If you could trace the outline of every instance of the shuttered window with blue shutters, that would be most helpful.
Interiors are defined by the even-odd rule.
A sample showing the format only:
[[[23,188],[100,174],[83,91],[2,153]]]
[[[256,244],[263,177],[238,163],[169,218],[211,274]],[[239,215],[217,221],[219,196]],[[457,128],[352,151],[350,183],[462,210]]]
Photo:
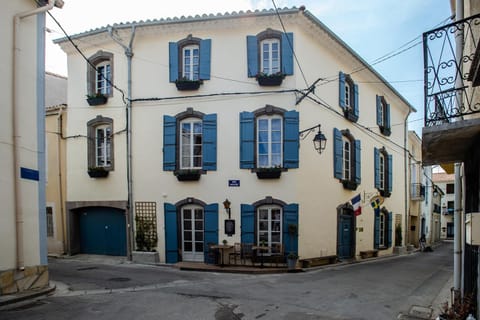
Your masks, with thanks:
[[[294,70],[293,57],[293,33],[284,33],[276,31],[268,30],[254,36],[247,36],[247,71],[248,77],[256,77],[261,72],[265,71],[261,70],[262,62],[260,61],[262,46],[261,48],[260,42],[268,39],[278,39],[280,42],[280,63],[281,73],[285,75],[293,75]]]
[[[353,122],[357,122],[359,117],[359,92],[358,85],[354,83],[351,77],[347,75],[340,71],[339,74],[339,104],[343,111],[346,118]]]
[[[298,231],[293,234],[289,234],[289,225],[295,225],[297,230],[299,221],[298,212],[298,204],[290,204],[283,206],[283,213],[281,225],[282,225],[282,240],[286,255],[291,252],[298,254]],[[249,204],[241,204],[241,243],[255,243],[255,227],[257,224],[255,210],[256,210],[254,206]]]
[[[179,149],[177,145],[180,137],[179,129],[177,125],[178,119],[175,117],[164,115],[163,140],[163,171],[173,171],[180,169],[179,160]],[[208,114],[203,116],[202,123],[202,169],[206,171],[215,171],[217,168],[217,114]]]
[[[383,96],[378,96],[377,94],[376,99],[376,120],[378,127],[379,125],[380,132],[386,136],[390,136],[391,132],[390,108],[390,104],[388,104]]]
[[[348,130],[342,131],[334,127],[334,178],[341,180],[345,188],[355,190],[357,185],[361,183],[361,144],[360,140],[353,139],[353,137]]]
[[[256,156],[256,150],[258,150],[258,144],[263,142],[257,140],[257,135],[255,131],[255,122],[256,120],[254,112],[240,112],[240,168],[245,169],[252,169],[261,167],[261,164],[257,163]],[[299,115],[296,110],[288,111],[283,113],[283,159],[281,159],[283,169],[284,168],[299,168]],[[269,117],[262,116],[262,118],[267,118]]]
[[[393,213],[383,209],[376,208],[374,211],[374,249],[384,249],[392,247],[392,225]]]
[[[384,148],[380,149],[374,147],[374,172],[375,176],[374,183],[375,187],[381,192],[383,197],[389,197],[393,189],[393,159],[392,155],[388,154]]]
[[[210,80],[211,60],[211,39],[185,39],[178,42],[169,42],[169,78],[170,82],[174,82],[182,78],[186,78],[189,80],[197,80],[196,72],[190,72],[194,70],[189,70],[189,72],[185,72],[186,68],[182,68],[183,64],[185,63],[184,50],[185,45],[182,44],[195,45],[199,47],[198,68],[198,80]]]

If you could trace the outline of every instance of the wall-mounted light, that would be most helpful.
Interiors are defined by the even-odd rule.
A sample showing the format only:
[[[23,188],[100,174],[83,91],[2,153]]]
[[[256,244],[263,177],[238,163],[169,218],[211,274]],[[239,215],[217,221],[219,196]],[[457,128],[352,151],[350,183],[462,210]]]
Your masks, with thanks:
[[[230,207],[231,203],[228,199],[228,197],[223,203],[225,209],[228,215],[228,219],[231,219],[231,211]]]
[[[325,151],[327,139],[323,133],[321,131],[321,125],[319,124],[317,125],[312,127],[301,131],[299,133],[301,140],[303,140],[312,132],[318,127],[318,131],[313,140],[314,147],[316,151],[317,151],[320,155],[324,149]]]

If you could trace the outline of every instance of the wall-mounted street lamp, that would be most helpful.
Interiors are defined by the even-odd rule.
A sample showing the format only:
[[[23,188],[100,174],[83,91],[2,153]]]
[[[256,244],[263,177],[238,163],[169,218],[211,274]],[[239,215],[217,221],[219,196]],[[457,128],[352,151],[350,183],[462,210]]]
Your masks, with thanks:
[[[231,211],[230,207],[231,203],[228,199],[228,197],[223,203],[225,209],[228,215],[228,219],[231,219]]]
[[[327,139],[323,133],[321,131],[321,125],[319,124],[317,125],[312,127],[301,131],[299,133],[300,139],[303,140],[312,132],[318,127],[318,131],[313,140],[314,147],[316,151],[317,151],[320,155],[324,149],[325,151]]]

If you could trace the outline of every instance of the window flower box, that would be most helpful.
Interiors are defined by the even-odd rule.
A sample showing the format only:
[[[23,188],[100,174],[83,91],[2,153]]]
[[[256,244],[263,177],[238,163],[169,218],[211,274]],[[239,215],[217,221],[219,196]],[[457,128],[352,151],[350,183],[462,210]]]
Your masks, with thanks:
[[[349,180],[341,180],[342,186],[343,184],[344,189],[353,190],[353,191],[357,189],[358,185],[355,181]]]
[[[258,179],[279,179],[281,176],[282,170],[283,169],[278,167],[275,167],[271,168],[258,168],[256,171],[256,172]]]
[[[195,181],[199,180],[201,176],[201,172],[200,170],[192,169],[180,169],[182,170],[178,170],[174,171],[174,175],[176,176],[178,181]]]
[[[279,72],[279,73],[272,74],[268,74],[262,73],[257,74],[256,79],[258,82],[260,86],[280,86],[285,76],[283,73]]]
[[[383,126],[379,126],[380,130],[381,133],[386,136],[390,136],[391,134],[391,129],[387,127]]]
[[[344,110],[344,117],[349,120],[353,122],[357,122],[358,120],[358,116],[354,114],[353,110],[349,107]]]
[[[88,175],[92,178],[104,178],[108,176],[109,175],[109,171],[107,169],[106,171],[104,167],[92,167],[88,169]]]
[[[108,100],[108,97],[102,94],[98,93],[97,94],[91,95],[87,95],[87,101],[90,106],[94,106],[106,104]]]
[[[195,90],[199,89],[199,88],[202,83],[202,81],[200,80],[191,80],[184,78],[183,78],[176,80],[175,83],[176,86],[179,91],[184,91]]]
[[[380,195],[385,198],[387,198],[391,196],[391,192],[384,190],[379,190]]]

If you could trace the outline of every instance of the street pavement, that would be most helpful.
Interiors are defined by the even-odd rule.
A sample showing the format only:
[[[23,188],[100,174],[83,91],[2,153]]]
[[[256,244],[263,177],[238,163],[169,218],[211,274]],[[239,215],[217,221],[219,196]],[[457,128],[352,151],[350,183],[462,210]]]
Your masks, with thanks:
[[[301,273],[263,274],[237,274],[206,272],[183,271],[167,266],[143,266],[113,259],[97,260],[73,258],[65,259],[51,259],[49,263],[50,276],[57,289],[54,294],[47,297],[0,308],[0,320],[43,319],[67,319],[71,320],[96,319],[212,319],[219,320],[242,319],[317,319],[321,320],[368,319],[430,319],[440,312],[439,305],[448,299],[453,269],[453,246],[450,241],[435,248],[433,252],[417,252],[405,255],[371,260],[367,262],[324,267]]]

